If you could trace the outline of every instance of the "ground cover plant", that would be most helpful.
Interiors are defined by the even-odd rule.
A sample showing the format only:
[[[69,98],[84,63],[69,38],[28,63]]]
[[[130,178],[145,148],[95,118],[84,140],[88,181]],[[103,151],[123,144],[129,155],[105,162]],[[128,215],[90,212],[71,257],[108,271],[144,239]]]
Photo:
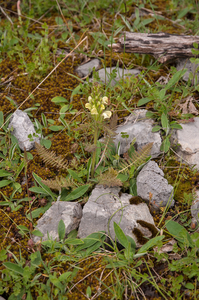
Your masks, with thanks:
[[[113,53],[111,45],[121,36],[123,31],[150,32],[156,33],[161,31],[176,34],[198,35],[199,5],[196,1],[179,0],[161,1],[156,0],[74,1],[69,0],[15,1],[0,2],[0,128],[0,275],[0,295],[7,299],[189,299],[197,299],[199,294],[199,236],[198,225],[191,223],[190,207],[194,199],[199,180],[199,172],[178,161],[170,142],[171,130],[181,128],[179,122],[191,122],[194,116],[193,112],[198,110],[198,87],[196,73],[191,75],[187,83],[182,80],[184,71],[177,71],[173,64],[162,65],[151,56],[126,53]],[[137,107],[148,108],[148,117],[155,119],[156,125],[152,131],[160,131],[162,135],[162,154],[156,159],[167,179],[174,187],[175,206],[163,208],[153,215],[158,230],[150,240],[145,240],[141,248],[136,248],[134,240],[124,234],[118,223],[114,223],[114,230],[120,246],[114,241],[107,246],[106,234],[102,232],[92,234],[84,239],[78,239],[75,229],[65,238],[65,227],[63,221],[59,222],[58,228],[59,240],[34,243],[33,236],[42,236],[36,228],[37,221],[59,196],[60,201],[79,201],[83,207],[96,183],[122,187],[122,191],[132,194],[137,202],[135,180],[140,168],[149,158],[152,145],[148,145],[140,151],[136,151],[133,142],[128,152],[128,159],[119,156],[119,150],[113,147],[112,140],[116,126]],[[104,68],[119,66],[125,69],[136,67],[142,72],[138,75],[126,80],[122,79],[113,87],[110,82],[117,75],[112,72],[105,85],[101,84],[95,71],[93,82],[89,81],[89,77],[82,79],[78,77],[75,70],[77,66],[91,58],[99,58]],[[35,127],[37,135],[41,135],[41,143],[29,152],[22,151],[8,126],[11,115],[18,108],[27,112]],[[191,95],[195,96],[194,109],[189,110],[185,98]],[[194,45],[192,62],[198,63],[198,44]],[[161,76],[168,79],[164,85],[157,82]],[[105,137],[103,143],[98,141],[101,136]],[[142,13],[148,11],[148,16]],[[125,131],[122,138],[126,138]]]

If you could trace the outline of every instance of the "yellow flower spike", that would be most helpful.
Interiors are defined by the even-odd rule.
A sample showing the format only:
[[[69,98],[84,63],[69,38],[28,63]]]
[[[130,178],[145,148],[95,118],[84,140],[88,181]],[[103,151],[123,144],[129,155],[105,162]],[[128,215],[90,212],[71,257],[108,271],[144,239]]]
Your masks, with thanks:
[[[104,96],[102,99],[102,103],[104,104],[108,104],[108,97]]]
[[[92,107],[90,103],[86,103],[85,105],[86,109],[87,107],[90,111]]]
[[[102,113],[102,115],[104,119],[108,119],[112,116],[112,112],[110,111],[106,111]]]
[[[96,107],[93,107],[91,110],[91,114],[94,115],[98,115],[98,113]]]

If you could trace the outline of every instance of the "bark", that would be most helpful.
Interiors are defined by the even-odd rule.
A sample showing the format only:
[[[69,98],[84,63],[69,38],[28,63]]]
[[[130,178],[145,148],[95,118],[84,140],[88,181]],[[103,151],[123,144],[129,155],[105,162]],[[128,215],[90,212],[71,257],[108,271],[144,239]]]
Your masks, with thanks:
[[[154,56],[160,63],[165,63],[176,58],[181,58],[192,57],[194,56],[190,50],[194,48],[193,45],[194,42],[199,44],[199,36],[174,35],[167,33],[158,33],[156,34],[150,33],[124,32],[124,34],[118,41],[118,43],[112,45],[112,49],[116,52],[121,52],[126,51],[124,52],[130,53],[149,54]]]

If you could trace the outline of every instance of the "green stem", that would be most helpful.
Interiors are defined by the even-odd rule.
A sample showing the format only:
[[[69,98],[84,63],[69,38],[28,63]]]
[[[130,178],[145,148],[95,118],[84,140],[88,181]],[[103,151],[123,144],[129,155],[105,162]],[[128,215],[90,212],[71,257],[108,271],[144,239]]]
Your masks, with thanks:
[[[98,149],[95,149],[93,153],[92,159],[91,174],[91,178],[94,178],[94,172],[96,157],[96,150]],[[95,126],[94,141],[94,145],[97,146],[98,132],[97,126]]]

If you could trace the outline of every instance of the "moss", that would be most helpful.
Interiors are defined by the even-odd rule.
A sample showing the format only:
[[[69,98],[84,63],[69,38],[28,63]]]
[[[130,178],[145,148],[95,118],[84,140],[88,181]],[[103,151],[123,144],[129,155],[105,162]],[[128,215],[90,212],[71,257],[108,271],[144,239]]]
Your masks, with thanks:
[[[152,235],[151,238],[155,237],[157,235],[158,231],[156,227],[152,224],[142,220],[137,220],[137,223],[141,225],[141,226],[146,228],[150,230],[148,231],[150,231]]]
[[[140,245],[144,245],[148,240],[148,239],[144,237],[143,233],[138,228],[134,228],[132,231],[132,232],[136,237],[137,241]]]
[[[141,197],[137,196],[132,196],[134,197],[131,197],[129,201],[131,205],[137,205],[144,202]]]

